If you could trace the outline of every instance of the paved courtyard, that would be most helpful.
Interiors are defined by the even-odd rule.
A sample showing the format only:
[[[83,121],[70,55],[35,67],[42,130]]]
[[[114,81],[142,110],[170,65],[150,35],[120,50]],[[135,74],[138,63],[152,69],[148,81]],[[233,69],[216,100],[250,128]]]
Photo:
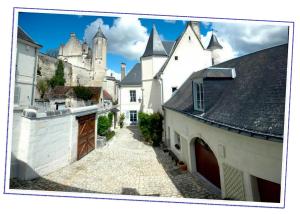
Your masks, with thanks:
[[[11,180],[10,188],[17,189],[27,189],[52,191],[85,192],[133,195],[195,198],[219,199],[219,196],[211,193],[197,180],[187,171],[183,172],[177,167],[168,154],[163,152],[160,148],[155,148],[142,142],[140,135],[135,126],[116,130],[116,136],[104,146],[100,146],[80,160],[69,165],[46,176],[29,181],[25,181]]]

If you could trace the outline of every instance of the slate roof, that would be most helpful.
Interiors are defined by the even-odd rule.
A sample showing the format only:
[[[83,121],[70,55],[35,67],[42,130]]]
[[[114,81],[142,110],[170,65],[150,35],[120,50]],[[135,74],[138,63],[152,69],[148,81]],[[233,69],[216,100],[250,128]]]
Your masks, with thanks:
[[[145,51],[142,57],[153,56],[168,56],[168,55],[162,42],[156,29],[155,25],[153,25],[153,27],[149,37]]]
[[[111,95],[105,90],[103,90],[103,96],[104,100],[111,100],[112,102],[113,99]]]
[[[105,35],[104,34],[101,29],[101,27],[99,27],[98,30],[95,35],[94,38],[97,37],[101,37],[106,39]]]
[[[174,110],[181,113],[204,122],[231,130],[257,137],[261,137],[276,140],[282,142],[283,137],[285,102],[287,63],[288,45],[281,45],[275,47],[263,50],[221,63],[212,67],[235,68],[236,74],[236,78],[209,78],[203,79],[204,89],[204,112],[195,111],[193,108],[192,83],[195,79],[202,78],[207,69],[193,73],[177,91],[164,105],[165,108]]]
[[[218,41],[218,40],[215,34],[213,33],[211,37],[210,41],[207,47],[208,50],[222,49],[223,48]]]
[[[137,63],[125,77],[121,82],[121,86],[131,85],[138,86],[142,84],[141,75],[141,64],[139,63]]]
[[[31,43],[40,47],[42,46],[38,44],[20,27],[18,27],[17,38]]]
[[[76,95],[73,89],[75,88],[71,86],[56,86],[47,93],[45,95],[46,98],[51,100],[52,99],[64,99],[70,97],[76,98]],[[91,91],[92,95],[92,96],[91,100],[98,101],[100,96],[100,93],[102,89],[101,87],[85,87],[87,88]]]

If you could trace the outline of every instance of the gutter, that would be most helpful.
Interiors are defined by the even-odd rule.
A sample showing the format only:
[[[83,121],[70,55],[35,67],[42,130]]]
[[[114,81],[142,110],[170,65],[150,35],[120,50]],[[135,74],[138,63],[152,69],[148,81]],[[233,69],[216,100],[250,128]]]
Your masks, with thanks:
[[[35,88],[36,72],[37,71],[38,55],[38,49],[39,48],[35,47],[35,62],[33,75],[32,90],[31,102],[31,106],[33,106],[33,102],[35,93],[34,94]]]

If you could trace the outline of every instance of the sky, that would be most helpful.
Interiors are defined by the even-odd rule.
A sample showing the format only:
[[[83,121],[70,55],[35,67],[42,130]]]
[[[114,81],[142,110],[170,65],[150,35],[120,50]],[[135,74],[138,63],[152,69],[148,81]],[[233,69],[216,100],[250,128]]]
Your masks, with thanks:
[[[80,41],[86,41],[89,45],[99,26],[108,40],[107,64],[108,74],[112,73],[116,78],[120,79],[120,63],[124,62],[127,66],[127,72],[138,62],[145,49],[153,25],[154,23],[162,40],[169,41],[175,41],[182,33],[186,25],[186,21],[172,18],[163,20],[159,19],[142,19],[135,15],[128,15],[121,17],[74,15],[19,12],[19,25],[34,41],[43,46],[40,51],[44,53],[48,50],[57,48],[68,41],[71,32],[74,32]],[[256,22],[247,21],[243,22],[200,22],[201,40],[205,48],[208,44],[213,30],[223,48],[221,57],[223,61],[270,47],[286,43],[288,42],[288,27],[286,26]]]

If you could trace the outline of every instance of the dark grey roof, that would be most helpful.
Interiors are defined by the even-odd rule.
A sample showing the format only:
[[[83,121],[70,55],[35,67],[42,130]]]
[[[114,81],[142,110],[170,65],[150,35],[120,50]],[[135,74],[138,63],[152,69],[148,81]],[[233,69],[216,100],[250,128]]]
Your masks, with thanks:
[[[175,41],[162,41],[162,42],[167,54],[170,55],[170,54],[175,43]]]
[[[141,77],[141,64],[139,63],[137,63],[126,76],[121,82],[121,86],[132,85],[137,86],[135,85],[140,85],[142,84]]]
[[[162,42],[159,36],[155,26],[153,24],[153,27],[151,33],[149,37],[145,51],[142,57],[153,56],[168,56],[168,55]]]
[[[236,131],[250,134],[252,136],[260,136],[282,140],[284,124],[285,101],[288,45],[283,45],[263,50],[221,63],[213,67],[235,68],[236,74],[236,78],[211,78],[203,79],[204,89],[204,112],[194,111],[193,107],[192,86],[193,80],[203,77],[206,69],[193,73],[177,91],[175,95],[163,105],[164,107],[169,108],[205,122],[227,128]]]
[[[222,49],[223,48],[218,41],[218,40],[215,34],[213,33],[211,37],[210,41],[207,47],[208,50]]]
[[[21,39],[25,41],[29,42],[33,44],[41,47],[41,45],[37,44],[24,30],[20,27],[18,27],[18,31],[17,36],[18,39]]]
[[[98,29],[98,30],[95,35],[94,38],[97,37],[101,37],[106,39],[106,38],[103,32],[102,31],[100,25]]]

